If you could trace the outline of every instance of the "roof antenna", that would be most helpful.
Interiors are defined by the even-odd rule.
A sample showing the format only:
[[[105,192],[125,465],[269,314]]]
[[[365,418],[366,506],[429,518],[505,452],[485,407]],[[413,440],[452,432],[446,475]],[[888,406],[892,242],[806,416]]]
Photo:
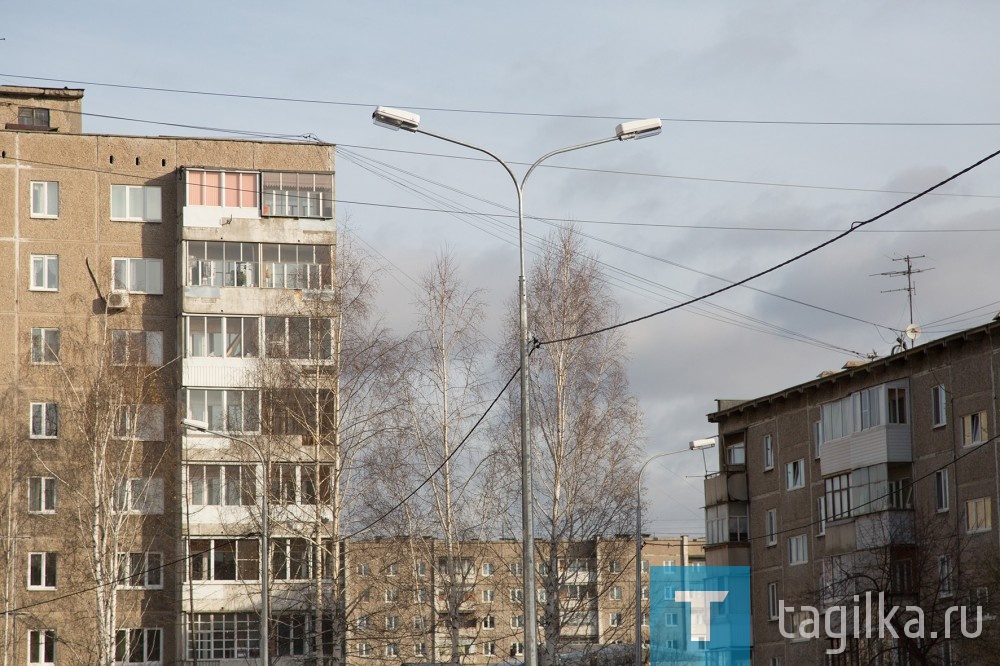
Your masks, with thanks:
[[[922,329],[913,321],[913,299],[916,288],[912,276],[917,273],[933,270],[933,268],[923,269],[913,269],[913,260],[927,257],[923,255],[912,256],[907,255],[903,257],[893,258],[892,261],[906,261],[906,270],[892,271],[871,275],[875,276],[897,277],[906,275],[907,281],[907,287],[898,289],[884,290],[880,293],[889,293],[903,291],[908,292],[909,324],[897,338],[897,345],[893,347],[893,353],[898,350],[904,352],[907,348],[907,339],[911,347],[920,334]]]

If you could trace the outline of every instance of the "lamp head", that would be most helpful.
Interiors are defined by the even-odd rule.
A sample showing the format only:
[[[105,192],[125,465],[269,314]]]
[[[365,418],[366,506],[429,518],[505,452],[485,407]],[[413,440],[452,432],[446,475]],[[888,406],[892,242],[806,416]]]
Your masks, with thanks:
[[[390,129],[395,130],[403,129],[411,132],[416,130],[420,121],[420,116],[414,113],[389,107],[378,106],[372,114],[373,123],[380,126]]]
[[[690,442],[690,450],[695,450],[711,448],[715,447],[717,443],[717,437],[710,437],[708,438],[697,439]]]
[[[621,141],[651,137],[660,134],[662,130],[662,122],[660,118],[651,118],[647,119],[631,121],[619,124],[616,128],[616,136]]]
[[[208,430],[208,423],[206,422],[193,419],[186,418],[181,421],[183,426],[190,429],[198,431],[205,432]]]

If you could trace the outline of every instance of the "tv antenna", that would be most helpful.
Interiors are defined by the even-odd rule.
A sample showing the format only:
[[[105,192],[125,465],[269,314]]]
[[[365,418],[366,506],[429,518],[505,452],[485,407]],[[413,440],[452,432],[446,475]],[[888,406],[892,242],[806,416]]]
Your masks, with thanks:
[[[891,261],[906,261],[906,270],[891,271],[871,275],[874,276],[895,277],[906,276],[908,285],[904,288],[884,290],[880,293],[890,293],[902,291],[907,291],[909,314],[909,324],[897,338],[897,346],[902,350],[907,349],[907,340],[912,345],[921,333],[921,328],[914,322],[913,303],[916,288],[912,275],[934,269],[932,268],[914,269],[912,260],[926,258],[925,255],[907,256],[895,258]]]

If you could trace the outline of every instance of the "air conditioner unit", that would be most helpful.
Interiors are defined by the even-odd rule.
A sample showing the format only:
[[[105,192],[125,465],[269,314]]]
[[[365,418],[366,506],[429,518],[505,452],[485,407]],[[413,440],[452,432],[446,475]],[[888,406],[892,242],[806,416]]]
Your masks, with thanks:
[[[129,291],[123,290],[111,290],[106,299],[107,307],[109,310],[113,309],[118,310],[129,308],[130,296]]]

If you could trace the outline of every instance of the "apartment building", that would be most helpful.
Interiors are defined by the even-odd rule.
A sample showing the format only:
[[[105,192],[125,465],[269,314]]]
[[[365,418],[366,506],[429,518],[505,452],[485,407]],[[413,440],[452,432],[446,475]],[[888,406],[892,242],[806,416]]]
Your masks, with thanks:
[[[349,622],[348,663],[399,663],[450,662],[454,651],[463,664],[494,664],[511,657],[519,661],[524,654],[523,574],[520,543],[511,539],[452,542],[426,537],[357,540],[348,543],[346,559]],[[538,542],[537,586],[540,640],[544,640],[547,624],[558,622],[558,654],[592,654],[612,644],[634,644],[635,594],[634,537],[624,536],[615,539],[597,538],[565,544],[558,555],[550,559],[546,543]],[[643,641],[648,643],[649,566],[699,566],[704,564],[704,540],[686,537],[644,537],[642,551]],[[680,641],[683,624],[670,628]]]
[[[721,400],[708,420],[719,425],[720,473],[706,480],[706,560],[709,565],[751,566],[753,657],[756,664],[952,664],[961,658],[980,664],[996,658],[983,656],[998,647],[991,622],[980,638],[961,640],[957,614],[946,621],[947,607],[962,605],[982,606],[991,615],[990,592],[996,590],[1000,545],[991,510],[1000,498],[997,448],[989,426],[997,422],[997,397],[1000,320],[867,362],[853,362],[813,380],[751,400]],[[865,594],[882,595],[887,606],[914,607],[895,616],[898,637],[865,634]],[[901,629],[918,615],[926,622],[923,636],[906,636]],[[854,635],[854,619],[860,620],[861,636]]]
[[[315,608],[320,597],[311,592],[337,568],[324,560],[334,550],[320,533],[330,484],[322,440],[315,436],[323,418],[308,423],[289,408],[304,387],[282,382],[281,367],[321,366],[332,357],[329,300],[336,242],[333,206],[334,146],[319,144],[82,134],[82,90],[0,86],[0,265],[6,278],[0,290],[0,423],[6,472],[0,480],[4,623],[0,630],[5,662],[43,664],[222,662],[242,663],[259,655],[260,553],[259,501],[266,491],[272,506],[272,654],[297,653],[305,621],[299,608]],[[212,434],[179,428],[182,418],[203,422]],[[265,489],[258,451],[266,452],[271,487]],[[313,398],[325,388],[314,382]]]

